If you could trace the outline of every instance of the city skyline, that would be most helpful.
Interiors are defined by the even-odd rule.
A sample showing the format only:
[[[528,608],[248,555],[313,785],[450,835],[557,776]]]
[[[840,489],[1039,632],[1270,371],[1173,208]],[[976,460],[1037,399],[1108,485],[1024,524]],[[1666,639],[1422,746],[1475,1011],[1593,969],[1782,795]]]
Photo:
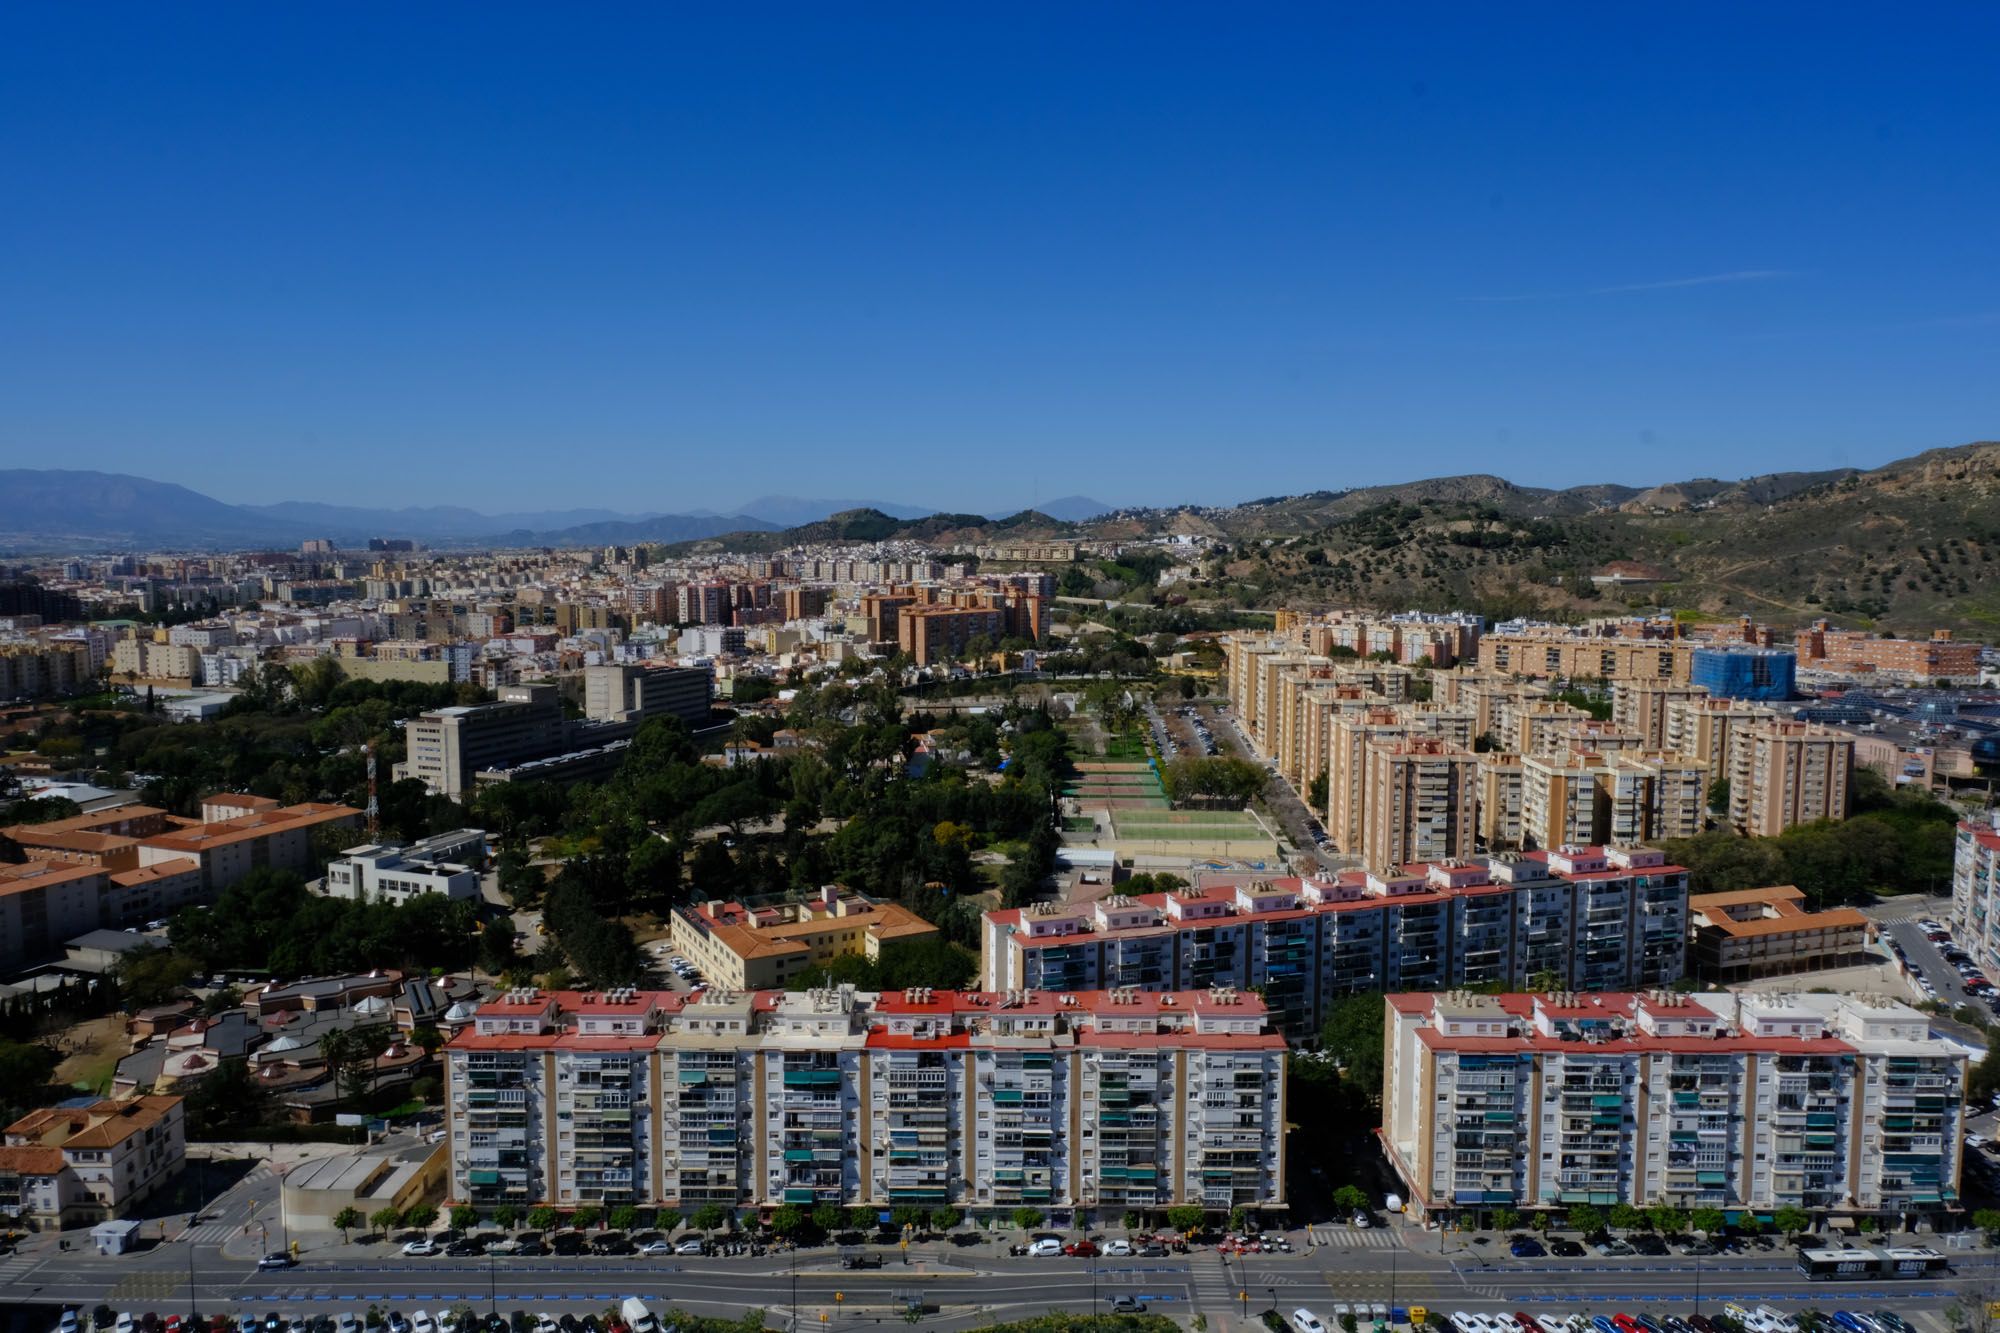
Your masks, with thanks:
[[[2000,114],[1977,90],[1996,18],[1970,9],[1899,27],[1698,11],[1671,27],[1605,12],[1536,26],[1468,10],[1445,22],[1163,9],[1143,29],[1114,14],[873,16],[785,9],[754,20],[629,8],[547,23],[529,11],[458,18],[396,11],[168,14],[130,7],[115,24],[57,9],[9,14],[0,48],[0,145],[26,206],[1,219],[0,467],[87,467],[173,479],[234,502],[382,503],[385,483],[417,503],[567,506],[722,510],[769,489],[979,511],[1078,493],[1121,504],[1209,503],[1476,471],[1551,486],[1860,466],[1994,435],[2000,297],[1982,225],[2000,191],[1983,154]]]

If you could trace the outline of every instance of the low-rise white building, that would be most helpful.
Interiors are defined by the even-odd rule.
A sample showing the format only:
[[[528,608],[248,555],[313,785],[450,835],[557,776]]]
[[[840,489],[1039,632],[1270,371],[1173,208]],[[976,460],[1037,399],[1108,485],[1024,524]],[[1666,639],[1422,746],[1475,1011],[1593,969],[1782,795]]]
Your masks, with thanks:
[[[323,888],[329,897],[400,904],[423,894],[441,894],[449,898],[476,899],[480,893],[480,866],[485,861],[485,834],[482,830],[464,829],[430,837],[411,844],[368,844],[349,848],[328,864]]]

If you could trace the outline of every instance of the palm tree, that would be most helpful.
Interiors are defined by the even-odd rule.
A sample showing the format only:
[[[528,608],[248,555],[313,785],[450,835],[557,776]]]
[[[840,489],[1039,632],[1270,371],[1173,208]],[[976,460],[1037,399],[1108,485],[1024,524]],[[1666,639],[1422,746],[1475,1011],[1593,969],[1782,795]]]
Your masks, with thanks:
[[[351,1030],[333,1029],[320,1036],[318,1046],[323,1064],[332,1082],[335,1101],[340,1101],[342,1081],[362,1053]]]

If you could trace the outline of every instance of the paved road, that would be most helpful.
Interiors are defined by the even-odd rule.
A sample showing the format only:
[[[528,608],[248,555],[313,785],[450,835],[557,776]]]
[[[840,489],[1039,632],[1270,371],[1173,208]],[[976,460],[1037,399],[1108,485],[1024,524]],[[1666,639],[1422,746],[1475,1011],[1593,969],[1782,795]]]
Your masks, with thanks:
[[[1341,868],[1351,862],[1317,847],[1313,829],[1317,819],[1287,782],[1271,771],[1263,795],[1265,804],[1279,824],[1284,835],[1299,853],[1309,855],[1327,869]],[[1258,755],[1231,712],[1219,712],[1214,705],[1203,702],[1196,705],[1223,749],[1263,766],[1266,761]]]
[[[829,1250],[802,1253],[796,1271],[786,1259],[610,1260],[407,1260],[390,1253],[364,1263],[307,1262],[287,1272],[264,1273],[198,1244],[193,1255],[193,1303],[205,1311],[282,1311],[288,1316],[398,1309],[600,1310],[630,1295],[711,1315],[762,1307],[781,1325],[795,1307],[804,1327],[898,1321],[909,1299],[926,1303],[925,1327],[954,1329],[1056,1309],[1102,1309],[1113,1295],[1135,1295],[1156,1312],[1211,1320],[1255,1311],[1362,1301],[1450,1310],[1669,1309],[1718,1308],[1724,1300],[1938,1310],[1994,1287],[2000,1263],[1990,1252],[1953,1253],[1954,1272],[1943,1279],[1831,1286],[1806,1282],[1783,1252],[1711,1259],[1517,1260],[1460,1246],[1445,1254],[1332,1246],[1291,1255],[1224,1259],[1210,1252],[1167,1260],[982,1260],[970,1266],[933,1253],[864,1273],[839,1271]],[[187,1248],[171,1244],[119,1260],[60,1254],[3,1276],[9,1300],[178,1312],[191,1304]]]

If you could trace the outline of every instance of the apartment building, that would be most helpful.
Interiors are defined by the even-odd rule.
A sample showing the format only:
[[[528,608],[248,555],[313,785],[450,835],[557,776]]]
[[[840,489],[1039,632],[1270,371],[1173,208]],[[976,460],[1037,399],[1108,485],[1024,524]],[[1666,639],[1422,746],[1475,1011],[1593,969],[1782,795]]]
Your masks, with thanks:
[[[1478,792],[1476,803],[1477,837],[1483,841],[1487,850],[1496,853],[1521,850],[1525,844],[1525,770],[1521,756],[1502,752],[1490,752],[1477,755]]]
[[[1985,972],[2000,966],[2000,875],[2000,816],[1961,822],[1956,826],[1952,883],[1951,930],[1954,939],[1975,958]]]
[[[1679,703],[1696,703],[1709,697],[1709,691],[1702,685],[1654,681],[1622,681],[1614,684],[1612,722],[1620,731],[1637,734],[1644,748],[1655,750],[1676,748],[1669,726],[1669,706]]]
[[[0,1153],[0,1212],[48,1229],[84,1226],[122,1217],[173,1179],[182,1168],[185,1146],[182,1099],[174,1096],[145,1096],[35,1110],[6,1127]]]
[[[1732,734],[1730,760],[1730,820],[1742,832],[1751,836],[1774,836],[1793,825],[1825,819],[1846,818],[1854,748],[1850,735],[1821,726],[1800,722],[1770,721],[1755,723]]]
[[[926,666],[942,658],[963,656],[975,638],[997,644],[1006,634],[1006,614],[996,607],[928,605],[904,607],[896,619],[898,649],[919,666]]]
[[[0,699],[30,698],[76,692],[95,683],[95,673],[88,645],[44,640],[0,643]]]
[[[1667,748],[1704,764],[1710,781],[1730,779],[1733,749],[1737,737],[1750,727],[1778,720],[1776,712],[1765,706],[1740,700],[1701,698],[1669,701],[1665,707]]]
[[[1980,672],[1981,644],[1954,640],[1951,630],[1936,629],[1928,640],[1876,637],[1864,631],[1846,631],[1833,629],[1828,621],[1821,620],[1794,636],[1798,664],[1811,668],[1857,673],[1886,672],[1924,680],[1975,680]]]
[[[1114,1219],[1129,1209],[1192,1203],[1216,1211],[1284,1207],[1285,1048],[1257,997],[1229,991],[1047,993],[910,991],[874,994],[843,987],[802,992],[512,992],[484,1005],[445,1050],[451,1202],[575,1205],[629,1202],[679,1207],[952,1205],[995,1216],[1022,1206],[1078,1212],[1081,1223]]]
[[[312,804],[285,807],[259,797],[217,796],[204,803],[204,821],[178,819],[152,807],[126,806],[41,824],[8,826],[0,832],[27,855],[24,864],[0,865],[0,966],[15,967],[60,954],[63,942],[92,930],[139,924],[212,897],[259,865],[308,871],[310,830],[328,824],[358,826],[362,812],[348,807]]]
[[[981,983],[985,988],[1060,991],[1126,987],[1161,992],[1218,985],[1261,991],[1275,1029],[1294,1040],[1316,1036],[1331,1004],[1358,991],[1483,985],[1524,986],[1531,977],[1552,975],[1575,988],[1665,985],[1682,976],[1687,935],[1687,872],[1651,850],[1567,846],[1556,851],[1465,862],[1417,863],[1375,872],[1351,871],[1323,879],[1218,880],[1171,893],[1110,896],[1088,905],[1047,904],[985,913],[981,937]]]
[[[1398,709],[1375,703],[1367,708],[1334,713],[1326,748],[1327,798],[1324,826],[1338,850],[1350,855],[1360,854],[1368,797],[1367,760],[1369,747],[1404,740],[1409,734]]]
[[[677,908],[670,920],[672,944],[713,984],[741,991],[779,987],[838,958],[857,955],[876,960],[885,944],[935,938],[936,927],[902,906],[827,885],[812,900],[751,906],[743,903],[712,900]]]
[[[1532,848],[1604,843],[1627,845],[1693,835],[1701,830],[1706,804],[1705,768],[1699,763],[1670,752],[1603,753],[1581,749],[1521,758],[1521,845]]]
[[[589,721],[609,723],[636,723],[652,716],[673,716],[693,727],[707,723],[714,686],[713,670],[705,666],[689,668],[634,663],[591,666],[584,668],[584,715]]]
[[[1484,670],[1539,679],[1598,679],[1608,682],[1654,680],[1686,683],[1689,679],[1694,645],[1683,641],[1620,638],[1557,632],[1489,633],[1479,642],[1478,663]]]
[[[1414,862],[1438,862],[1469,859],[1474,851],[1478,765],[1474,752],[1436,739],[1410,739],[1366,746],[1363,782],[1367,791],[1360,851],[1364,867],[1391,868]]]
[[[1578,1204],[1770,1209],[1795,1205],[1818,1215],[1863,1216],[1897,1223],[1956,1209],[1960,1174],[1965,1053],[1931,1034],[1925,1014],[1885,997],[1821,994],[1655,993],[1393,994],[1388,997],[1383,1094],[1385,1148],[1407,1186],[1412,1210],[1424,1218],[1483,1218],[1496,1209],[1562,1209]]]
[[[1767,977],[1849,966],[1867,961],[1868,919],[1856,909],[1841,907],[1818,911],[1807,910],[1804,893],[1793,885],[1690,896],[1688,906],[1691,919],[1690,971],[1700,980],[1726,985]]]

